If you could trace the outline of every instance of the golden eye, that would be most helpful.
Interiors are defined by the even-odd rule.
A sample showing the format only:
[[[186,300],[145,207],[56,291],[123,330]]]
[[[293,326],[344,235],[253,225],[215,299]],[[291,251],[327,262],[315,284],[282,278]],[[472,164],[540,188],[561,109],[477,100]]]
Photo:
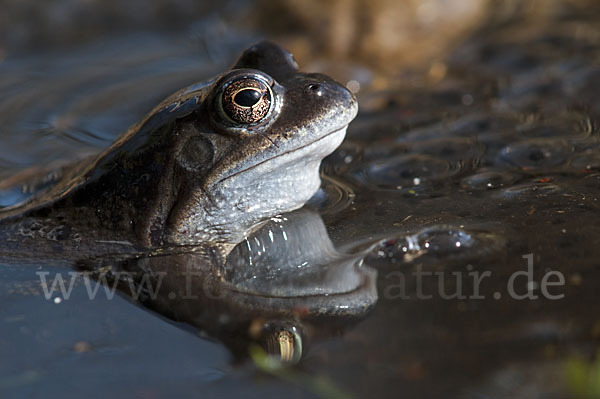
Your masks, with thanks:
[[[247,124],[259,123],[268,113],[271,107],[272,101],[271,91],[268,85],[264,82],[258,79],[249,77],[243,77],[230,83],[225,89],[221,97],[222,107],[224,111],[230,119],[238,123]]]

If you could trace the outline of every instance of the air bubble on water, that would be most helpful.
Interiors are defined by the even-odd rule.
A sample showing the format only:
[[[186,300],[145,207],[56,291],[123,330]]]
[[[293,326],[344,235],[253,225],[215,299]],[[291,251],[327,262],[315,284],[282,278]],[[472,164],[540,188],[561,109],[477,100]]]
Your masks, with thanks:
[[[419,257],[426,256],[437,258],[448,258],[466,255],[475,255],[490,251],[503,245],[505,241],[502,237],[487,231],[469,231],[449,226],[433,226],[416,233],[397,238],[389,238],[381,242],[378,250],[374,253],[379,258],[389,258],[394,259],[400,257],[405,261],[409,262]]]
[[[378,160],[366,165],[361,169],[355,172],[354,176],[368,185],[381,189],[397,189],[398,187],[405,188],[416,186],[428,181],[441,180],[451,177],[459,170],[459,166],[452,164],[445,160],[426,155],[412,154],[393,157],[389,159]]]
[[[484,171],[467,177],[462,180],[462,186],[467,189],[472,190],[488,190],[512,185],[517,180],[519,176],[512,173],[500,171]]]
[[[504,198],[511,199],[528,199],[537,198],[553,194],[560,191],[561,187],[552,183],[541,183],[537,181],[533,181],[521,184],[503,189],[500,193]]]

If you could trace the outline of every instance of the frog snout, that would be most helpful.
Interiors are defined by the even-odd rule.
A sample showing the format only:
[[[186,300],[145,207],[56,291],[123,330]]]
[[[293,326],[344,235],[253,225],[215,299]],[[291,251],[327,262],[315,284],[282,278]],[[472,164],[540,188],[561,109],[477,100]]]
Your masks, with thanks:
[[[352,92],[344,86],[333,80],[325,75],[319,74],[311,74],[313,81],[305,85],[304,90],[307,95],[314,95],[320,97],[335,99],[342,104],[346,104],[350,108],[354,108],[357,102],[356,98]]]

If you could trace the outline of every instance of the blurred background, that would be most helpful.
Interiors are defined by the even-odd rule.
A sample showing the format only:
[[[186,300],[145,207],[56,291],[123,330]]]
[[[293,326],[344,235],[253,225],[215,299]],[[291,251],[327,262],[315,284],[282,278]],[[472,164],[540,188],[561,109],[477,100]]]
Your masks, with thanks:
[[[279,41],[291,49],[302,64],[321,60],[364,64],[381,71],[392,72],[407,66],[420,66],[442,58],[467,36],[476,30],[505,23],[518,17],[528,27],[551,24],[559,17],[590,12],[590,7],[597,8],[599,2],[591,0],[359,0],[227,0],[219,2],[181,0],[148,2],[135,0],[125,2],[113,0],[69,0],[40,2],[33,0],[3,0],[0,15],[0,50],[3,57],[9,57],[65,49],[110,37],[121,37],[137,32],[184,35],[201,50],[217,54],[223,52],[223,47],[232,46],[261,37],[266,37]]]

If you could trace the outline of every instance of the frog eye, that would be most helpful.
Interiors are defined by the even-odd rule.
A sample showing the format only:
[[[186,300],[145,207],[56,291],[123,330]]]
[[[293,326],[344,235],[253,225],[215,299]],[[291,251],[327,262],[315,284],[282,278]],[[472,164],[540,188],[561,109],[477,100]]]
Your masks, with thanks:
[[[260,122],[268,113],[271,107],[272,101],[272,94],[269,85],[265,82],[259,79],[251,77],[243,77],[231,82],[225,89],[221,97],[221,104],[223,110],[229,118],[235,122],[245,124],[251,124]]]

